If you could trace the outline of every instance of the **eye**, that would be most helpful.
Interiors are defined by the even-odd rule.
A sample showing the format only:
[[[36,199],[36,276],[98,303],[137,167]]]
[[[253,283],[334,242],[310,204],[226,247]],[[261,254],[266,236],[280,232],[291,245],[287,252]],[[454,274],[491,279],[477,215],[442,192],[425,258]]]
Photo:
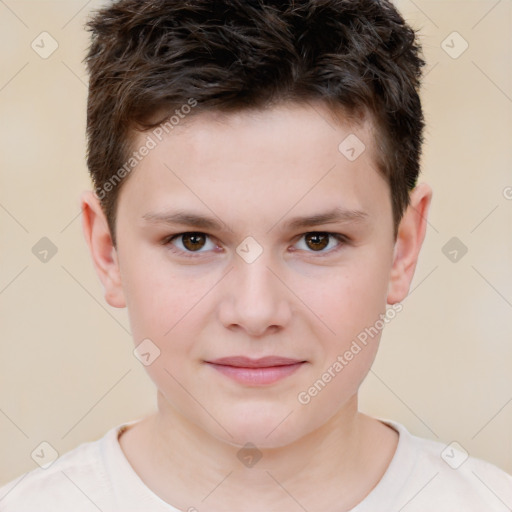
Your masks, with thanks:
[[[201,232],[186,232],[167,237],[163,242],[164,244],[169,246],[173,252],[180,254],[184,253],[188,256],[194,257],[196,255],[190,253],[202,253],[215,248],[217,246],[212,242],[210,240],[210,247],[203,251],[200,251],[207,245],[206,243],[210,236]],[[180,243],[178,244],[174,244],[175,239]]]
[[[324,232],[309,232],[302,235],[302,237],[305,241],[302,248],[300,246],[299,248],[308,252],[330,253],[339,250],[344,244],[348,242],[348,238],[344,235],[336,233]],[[329,244],[334,239],[339,243],[335,244]],[[323,250],[330,246],[332,246],[330,250]]]
[[[218,247],[211,239],[210,235],[200,232],[184,232],[166,237],[161,244],[168,246],[172,252],[187,257],[198,257],[205,253]],[[312,253],[317,253],[321,256],[338,250],[349,241],[348,237],[342,234],[327,232],[309,232],[301,235],[301,240],[304,239],[306,243],[301,247],[297,247],[301,250]],[[331,243],[333,240],[337,240],[337,244]],[[207,246],[209,241],[210,247]]]

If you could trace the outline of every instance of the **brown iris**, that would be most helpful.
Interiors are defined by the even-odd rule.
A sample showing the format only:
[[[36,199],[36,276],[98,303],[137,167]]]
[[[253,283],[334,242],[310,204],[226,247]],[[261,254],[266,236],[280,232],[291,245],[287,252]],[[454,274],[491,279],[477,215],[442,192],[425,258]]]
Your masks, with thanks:
[[[321,250],[325,248],[328,244],[329,238],[329,234],[325,233],[308,233],[304,235],[306,242],[309,246],[308,240],[311,241],[310,248],[317,250]]]
[[[200,233],[187,233],[182,235],[182,238],[184,247],[191,251],[195,251],[202,248],[204,246],[206,238],[204,234]]]

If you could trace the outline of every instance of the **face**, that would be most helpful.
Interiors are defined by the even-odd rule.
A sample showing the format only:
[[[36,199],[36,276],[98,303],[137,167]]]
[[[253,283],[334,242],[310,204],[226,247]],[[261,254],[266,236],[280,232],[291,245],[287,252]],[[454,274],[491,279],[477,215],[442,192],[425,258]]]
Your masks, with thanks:
[[[320,106],[282,106],[261,113],[199,114],[168,134],[138,165],[120,191],[117,214],[117,246],[110,274],[118,273],[118,279],[103,279],[111,305],[127,306],[135,345],[145,341],[146,369],[159,390],[161,412],[191,422],[203,432],[237,446],[250,441],[263,448],[286,445],[323,426],[354,404],[359,386],[369,370],[377,350],[382,322],[393,286],[395,246],[389,186],[376,169],[370,125],[335,124]],[[349,136],[358,138],[367,148],[354,160],[362,145],[353,152],[342,143]],[[140,136],[140,146],[146,141],[147,133]]]

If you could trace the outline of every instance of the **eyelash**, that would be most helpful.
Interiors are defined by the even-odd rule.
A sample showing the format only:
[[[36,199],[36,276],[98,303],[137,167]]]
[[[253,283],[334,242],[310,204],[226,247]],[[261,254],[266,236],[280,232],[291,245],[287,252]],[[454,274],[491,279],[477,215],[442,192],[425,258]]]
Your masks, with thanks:
[[[193,234],[204,235],[210,239],[213,237],[205,233],[196,231],[192,231],[190,232],[184,232],[168,236],[162,241],[163,245],[168,246],[173,253],[190,258],[201,257],[206,251],[201,252],[197,251],[184,251],[175,247],[171,242],[175,239],[188,234]],[[345,245],[349,243],[350,239],[345,235],[337,233],[322,231],[310,231],[300,235],[299,240],[306,235],[319,234],[327,235],[337,240],[339,243],[335,248],[328,251],[305,251],[311,253],[316,257],[320,257],[329,255],[338,251]]]

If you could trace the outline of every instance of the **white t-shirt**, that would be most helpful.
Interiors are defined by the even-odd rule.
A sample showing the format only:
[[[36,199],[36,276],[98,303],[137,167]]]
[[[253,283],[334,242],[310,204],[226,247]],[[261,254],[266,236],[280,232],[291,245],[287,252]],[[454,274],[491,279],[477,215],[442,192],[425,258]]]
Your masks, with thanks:
[[[454,445],[447,446],[441,443],[411,435],[403,425],[390,420],[379,419],[399,432],[398,446],[389,467],[377,485],[360,504],[353,508],[351,512],[504,512],[512,510],[512,476],[491,464],[476,458],[468,457]],[[134,420],[112,428],[100,440],[84,443],[59,457],[46,469],[39,467],[28,472],[0,488],[0,511],[5,512],[182,512],[161,499],[144,484],[125,457],[118,440],[120,430],[140,420]],[[205,511],[207,507],[199,501],[191,504],[189,510]]]

